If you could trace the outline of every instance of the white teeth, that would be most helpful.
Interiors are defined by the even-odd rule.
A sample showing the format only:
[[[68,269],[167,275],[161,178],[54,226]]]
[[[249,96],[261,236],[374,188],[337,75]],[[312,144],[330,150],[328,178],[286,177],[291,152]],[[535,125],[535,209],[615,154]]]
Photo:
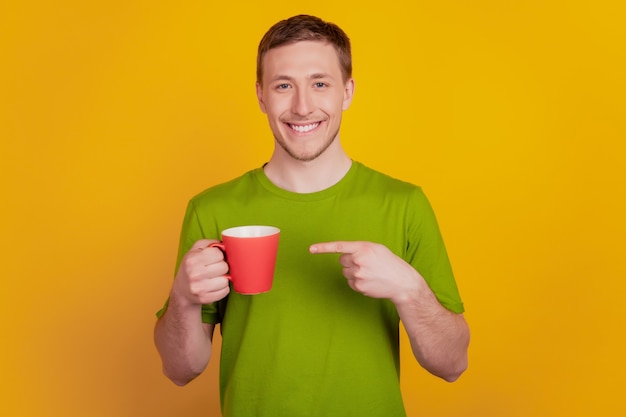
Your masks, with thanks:
[[[318,122],[314,123],[305,125],[299,125],[289,124],[290,127],[294,130],[300,133],[305,133],[310,131],[316,128],[320,123]]]

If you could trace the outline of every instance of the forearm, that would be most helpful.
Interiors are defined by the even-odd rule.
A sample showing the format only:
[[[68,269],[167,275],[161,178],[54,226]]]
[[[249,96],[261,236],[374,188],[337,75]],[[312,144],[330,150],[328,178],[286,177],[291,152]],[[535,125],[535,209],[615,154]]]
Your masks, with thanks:
[[[433,374],[451,382],[457,379],[465,370],[468,364],[467,352],[469,343],[469,329],[463,315],[454,313],[444,308],[438,301],[426,283],[421,278],[417,289],[409,293],[399,301],[395,302],[398,313],[409,337],[413,353],[421,366]]]
[[[213,325],[201,323],[200,305],[182,305],[176,299],[172,298],[165,313],[158,321],[155,327],[154,336],[156,346],[162,360],[164,374],[177,385],[184,385],[199,375],[206,367],[211,356]]]

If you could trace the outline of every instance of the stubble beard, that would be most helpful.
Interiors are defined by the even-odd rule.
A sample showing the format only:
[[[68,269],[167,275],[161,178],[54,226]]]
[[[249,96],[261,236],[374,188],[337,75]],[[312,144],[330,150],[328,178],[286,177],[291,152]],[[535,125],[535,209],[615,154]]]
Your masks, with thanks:
[[[339,132],[339,127],[321,147],[314,151],[314,153],[306,154],[298,154],[285,143],[285,141],[275,135],[274,136],[275,140],[286,153],[292,158],[298,161],[304,162],[308,162],[312,161],[316,159],[320,156],[331,146],[338,136]]]

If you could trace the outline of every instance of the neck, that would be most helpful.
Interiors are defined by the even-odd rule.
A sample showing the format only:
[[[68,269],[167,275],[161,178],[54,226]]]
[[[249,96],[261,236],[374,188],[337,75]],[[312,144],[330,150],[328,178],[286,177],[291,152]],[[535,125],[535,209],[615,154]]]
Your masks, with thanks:
[[[341,147],[334,150],[329,149],[312,161],[301,161],[294,159],[277,147],[274,152],[269,162],[265,165],[264,172],[272,183],[285,190],[297,193],[311,193],[324,190],[338,183],[350,169],[352,161]]]

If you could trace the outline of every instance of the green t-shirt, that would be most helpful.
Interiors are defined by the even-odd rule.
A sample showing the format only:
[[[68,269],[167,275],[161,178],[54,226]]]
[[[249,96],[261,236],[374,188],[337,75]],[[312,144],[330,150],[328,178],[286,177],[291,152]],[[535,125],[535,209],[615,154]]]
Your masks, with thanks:
[[[279,188],[270,182],[260,167],[232,181],[210,188],[192,199],[188,205],[181,237],[179,260],[199,238],[219,238],[222,229],[243,225],[268,225],[280,228],[281,232],[273,286],[271,292],[255,295],[241,295],[232,291],[226,300],[202,307],[203,322],[221,323],[222,341],[220,380],[222,410],[224,417],[276,417],[323,416],[334,417],[405,416],[399,385],[399,316],[391,301],[369,298],[354,291],[347,284],[336,254],[309,254],[308,247],[314,243],[338,240],[363,240],[382,244],[413,266],[426,280],[443,306],[457,313],[464,311],[433,211],[420,188],[377,172],[353,161],[351,169],[339,183],[323,191],[307,194],[293,193]]]

